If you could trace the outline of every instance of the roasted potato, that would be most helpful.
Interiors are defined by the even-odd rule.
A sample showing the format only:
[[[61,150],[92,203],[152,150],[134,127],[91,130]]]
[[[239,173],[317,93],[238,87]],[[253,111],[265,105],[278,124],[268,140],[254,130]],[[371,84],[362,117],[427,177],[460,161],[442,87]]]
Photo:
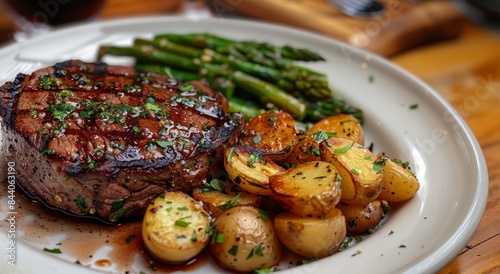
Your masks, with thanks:
[[[244,205],[247,206],[259,207],[262,196],[249,193],[239,189],[232,183],[230,182],[224,186],[224,184],[220,184],[217,188],[223,187],[223,189],[214,189],[209,185],[198,187],[193,190],[193,198],[202,202],[206,210],[211,213],[212,217],[216,218],[226,210],[236,206]]]
[[[142,229],[142,236],[146,247],[149,252],[157,258],[168,263],[177,264],[183,263],[191,259],[204,249],[209,242],[210,238],[207,229],[210,225],[211,221],[211,217],[205,212],[201,203],[195,200],[186,194],[181,192],[166,192],[155,199],[148,207],[143,220]]]
[[[320,258],[328,256],[336,252],[346,237],[346,224],[344,216],[338,209],[334,208],[325,216],[320,218],[314,217],[300,217],[288,212],[278,214],[274,219],[274,224],[277,235],[283,244],[292,251],[302,256],[313,258]]]
[[[319,141],[312,136],[306,135],[298,138],[298,142],[291,150],[287,157],[283,160],[283,164],[287,164],[287,165],[292,167],[300,164],[312,161],[317,161],[321,160],[319,148]]]
[[[236,185],[244,190],[254,194],[267,195],[272,195],[271,191],[269,187],[269,177],[284,170],[283,168],[265,156],[262,156],[262,151],[249,146],[233,146],[235,147],[225,148],[224,165],[229,177]]]
[[[341,195],[341,190],[339,173],[333,165],[329,163],[320,161],[304,163],[269,177],[270,187],[273,195],[278,202],[287,210],[301,217],[316,217],[325,216],[340,201]]]
[[[339,115],[330,116],[321,120],[317,122],[309,129],[308,129],[307,133],[311,135],[320,132],[324,132],[335,135],[335,137],[343,138],[348,139],[354,141],[359,144],[364,145],[364,135],[363,130],[357,119],[350,115],[346,114],[337,114]]]
[[[368,205],[350,204],[339,203],[336,207],[342,212],[345,218],[347,226],[347,231],[349,234],[353,234],[357,235],[367,233],[371,233],[374,228],[381,222],[390,208],[386,201],[375,200],[377,201],[370,202]]]
[[[320,143],[320,151],[322,160],[333,164],[338,171],[342,179],[341,185],[342,191],[341,201],[345,203],[355,203],[365,205],[376,199],[382,190],[382,179],[383,175],[381,166],[376,156],[367,149],[358,144],[354,141],[342,138],[330,138]]]
[[[415,175],[408,170],[400,163],[398,163],[384,156],[380,159],[383,161],[382,169],[384,174],[383,179],[383,187],[381,192],[378,197],[378,199],[385,200],[389,202],[400,202],[408,200],[412,198],[418,190],[420,188],[420,184],[417,179]]]
[[[213,256],[221,266],[232,271],[241,272],[248,272],[262,268],[269,268],[277,264],[281,258],[282,254],[282,248],[274,229],[272,221],[266,215],[261,213],[257,208],[246,206],[237,206],[226,211],[215,220],[213,227],[213,231],[212,240],[209,249]]]
[[[239,141],[240,145],[248,146],[252,146],[267,152],[270,159],[274,161],[280,161],[286,158],[291,149],[297,142],[297,130],[295,121],[291,115],[286,112],[280,111],[271,111],[259,115],[251,119],[243,128],[239,137]]]

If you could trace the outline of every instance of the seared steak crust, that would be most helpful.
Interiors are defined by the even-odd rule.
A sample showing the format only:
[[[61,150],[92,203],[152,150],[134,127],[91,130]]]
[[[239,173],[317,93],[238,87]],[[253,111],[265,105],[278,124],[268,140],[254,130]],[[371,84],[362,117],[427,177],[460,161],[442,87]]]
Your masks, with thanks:
[[[0,109],[7,148],[19,168],[17,181],[30,194],[37,196],[49,205],[79,215],[92,215],[111,222],[124,218],[140,216],[152,198],[163,191],[189,191],[219,170],[222,156],[222,145],[230,140],[233,132],[240,128],[241,116],[227,113],[227,102],[223,96],[213,91],[202,82],[181,83],[167,76],[141,71],[130,67],[110,66],[104,63],[87,63],[76,60],[70,60],[34,72],[30,75],[19,74],[15,80],[0,87],[1,100]]]

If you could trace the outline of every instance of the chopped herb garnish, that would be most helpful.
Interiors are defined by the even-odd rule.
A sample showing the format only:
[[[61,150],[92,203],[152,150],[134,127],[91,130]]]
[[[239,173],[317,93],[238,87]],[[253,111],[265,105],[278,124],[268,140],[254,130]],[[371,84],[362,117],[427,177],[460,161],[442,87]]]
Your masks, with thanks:
[[[262,219],[263,220],[265,221],[269,219],[269,215],[268,212],[265,211],[261,209],[259,209],[259,214]]]
[[[173,145],[173,143],[174,142],[170,141],[157,140],[155,143],[159,146],[163,148],[166,148]]]
[[[186,85],[179,87],[179,90],[185,92],[191,91],[196,87],[192,84],[187,84],[189,85]]]
[[[270,268],[266,268],[264,269],[258,269],[253,271],[252,273],[257,274],[265,274],[270,273],[272,272]]]
[[[343,147],[335,149],[334,152],[335,153],[345,153],[353,146],[355,142],[353,142]]]
[[[35,116],[39,113],[34,109],[30,109],[29,112],[30,115],[34,117]]]
[[[59,103],[51,105],[47,108],[47,111],[51,112],[54,119],[60,120],[61,121],[65,119],[70,113],[74,111],[74,107],[70,104],[64,103]]]
[[[238,200],[240,197],[242,193],[243,192],[239,192],[234,198],[230,199],[223,204],[218,207],[222,210],[226,210],[233,207],[237,205]]]
[[[235,150],[234,146],[233,148],[230,149],[227,159],[228,162],[232,162],[232,156]]]
[[[354,175],[359,175],[359,172],[355,169],[351,169],[351,173],[356,174]]]
[[[319,259],[316,258],[313,258],[309,259],[303,259],[301,260],[301,264],[307,264],[315,261]]]
[[[86,205],[85,206],[84,198],[80,195],[78,195],[77,199],[75,201],[78,208],[81,213],[86,214],[88,211],[88,209]]]
[[[197,240],[197,234],[195,230],[193,230],[193,235],[192,233],[191,240],[192,242],[196,242]]]
[[[178,220],[176,220],[175,223],[176,226],[185,227],[189,226],[191,223],[192,222],[188,222],[180,219]]]
[[[135,126],[132,126],[132,130],[137,133],[140,133],[141,131],[141,129],[137,126],[133,125]]]
[[[252,256],[253,258],[254,250],[255,249],[251,249],[251,250],[247,257],[246,258],[247,260],[251,258]]]
[[[65,100],[71,96],[69,95],[71,95],[69,91],[65,90],[63,91],[58,93],[57,96],[58,97],[62,99],[63,100]]]
[[[417,109],[418,108],[418,104],[416,103],[411,105],[410,104],[409,109]]]
[[[52,155],[56,153],[51,149],[47,148],[49,149],[46,149],[42,151],[41,152],[42,155]]]
[[[390,235],[394,234],[394,231],[392,229],[388,235]]]
[[[190,209],[187,207],[178,207],[177,209],[181,211],[186,211]]]
[[[215,190],[223,192],[224,191],[221,186],[220,183],[221,182],[217,179],[212,179],[209,184],[211,188],[215,189]]]
[[[375,161],[373,164],[373,170],[377,172],[377,174],[381,173],[383,171],[382,167],[385,165],[386,161],[385,159],[380,159],[382,160]]]
[[[258,134],[255,136],[254,135],[253,142],[255,144],[257,144],[261,142],[261,138],[260,134],[256,133]]]
[[[258,155],[252,153],[252,154],[249,155],[248,159],[247,159],[250,166],[250,167],[254,168],[255,167],[254,165],[255,163],[260,161]]]
[[[321,154],[319,149],[317,148],[311,147],[305,152],[309,153],[313,153],[316,156],[320,156]]]
[[[268,121],[270,125],[273,125],[274,123],[277,119],[277,117],[275,116],[269,116]]]
[[[86,170],[91,170],[95,168],[95,163],[96,162],[92,161],[88,163],[85,167]]]
[[[227,252],[230,254],[234,256],[236,256],[238,250],[238,246],[236,245],[235,245]]]
[[[375,81],[375,76],[372,74],[370,74],[368,78],[369,82],[372,83]]]
[[[128,244],[133,241],[136,237],[136,235],[132,235],[128,236],[126,239],[125,237],[125,242]]]
[[[128,208],[126,207],[122,207],[120,211],[116,213],[111,214],[108,216],[108,220],[112,222],[114,222],[121,218],[128,210]]]
[[[262,249],[262,247],[260,243],[258,246],[254,248],[255,254],[262,257],[264,256]]]
[[[206,144],[206,140],[205,139],[201,139],[203,140],[200,140],[199,145],[199,147],[204,148],[205,148]]]
[[[326,140],[331,137],[334,137],[338,134],[334,132],[333,133],[331,132],[320,131],[313,134],[312,135],[313,138],[319,141]]]
[[[399,248],[406,248],[406,245],[400,245]]]
[[[224,234],[217,234],[215,238],[215,243],[219,243],[219,244],[224,242]]]
[[[143,106],[144,110],[148,111],[152,111],[156,114],[157,112],[161,110],[157,104],[156,103],[154,98],[153,97],[149,97],[146,99],[146,103]]]
[[[55,254],[60,254],[62,253],[60,249],[58,248],[51,249],[45,248],[42,250],[44,251]]]
[[[125,198],[121,198],[117,200],[115,200],[111,202],[112,210],[117,210],[124,206],[123,205],[125,200]]]

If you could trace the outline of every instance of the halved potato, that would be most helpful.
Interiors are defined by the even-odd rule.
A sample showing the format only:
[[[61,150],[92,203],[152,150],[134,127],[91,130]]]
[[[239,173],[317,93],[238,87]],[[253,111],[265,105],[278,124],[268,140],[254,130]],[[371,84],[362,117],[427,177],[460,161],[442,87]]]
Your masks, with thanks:
[[[213,234],[211,243],[209,246],[211,252],[214,257],[221,266],[232,271],[241,272],[249,272],[253,270],[264,268],[269,268],[279,263],[282,255],[282,247],[276,234],[271,220],[266,215],[261,213],[257,208],[246,206],[237,206],[226,211],[215,220],[213,227]]]
[[[292,251],[302,256],[310,258],[320,258],[328,256],[336,252],[340,247],[346,236],[346,225],[345,218],[339,210],[334,208],[325,216],[321,218],[313,217],[300,217],[288,212],[278,214],[274,219],[274,224],[277,235],[283,244]]]
[[[297,142],[297,130],[295,121],[289,113],[282,111],[271,111],[259,115],[251,119],[243,128],[239,137],[239,144],[247,146],[252,146],[267,152],[270,159],[274,161],[280,161],[286,158],[291,149]]]
[[[405,201],[411,199],[420,188],[420,184],[417,179],[415,175],[408,170],[402,165],[384,156],[380,159],[385,162],[382,166],[384,175],[383,180],[383,187],[381,192],[377,198],[380,199],[385,200],[389,202],[400,202]]]
[[[299,138],[298,142],[291,150],[287,157],[282,162],[292,167],[300,164],[312,161],[317,161],[321,160],[319,148],[319,141],[312,136],[307,135]]]
[[[157,258],[168,263],[177,264],[183,263],[191,259],[201,252],[208,243],[210,238],[207,229],[210,226],[211,218],[203,208],[202,204],[184,193],[180,192],[166,192],[156,198],[148,207],[143,220],[142,229],[142,236],[146,247],[149,252]]]
[[[261,196],[249,193],[245,191],[238,189],[233,183],[229,182],[226,186],[221,185],[224,189],[221,191],[214,189],[210,187],[198,187],[193,190],[193,198],[199,201],[202,201],[205,208],[209,213],[210,211],[212,217],[217,217],[221,214],[226,210],[236,206],[240,206],[243,205],[248,206],[259,207],[261,199]]]
[[[267,195],[272,195],[271,191],[269,187],[269,177],[284,170],[283,168],[265,156],[262,156],[262,151],[249,146],[236,146],[225,149],[224,166],[230,179],[238,186],[244,190],[254,194]]]
[[[269,178],[271,191],[276,200],[287,210],[301,217],[316,217],[325,216],[340,201],[341,195],[341,190],[339,173],[333,165],[329,163],[320,161],[314,161],[301,164],[295,167],[276,174]]]
[[[322,160],[333,164],[339,172],[342,179],[342,194],[341,201],[345,203],[355,203],[365,205],[376,199],[382,190],[382,179],[383,175],[381,167],[377,161],[377,157],[367,149],[354,141],[342,138],[330,138],[320,143],[320,151]]]
[[[351,140],[356,142],[362,145],[364,144],[364,135],[363,130],[357,119],[350,115],[346,114],[337,114],[339,115],[330,116],[319,121],[314,124],[307,132],[309,134],[314,134],[320,132],[327,132],[325,133],[335,134],[335,137],[343,138]]]
[[[390,208],[386,201],[375,200],[377,201],[370,202],[368,205],[350,204],[339,203],[337,207],[343,214],[345,216],[347,227],[347,232],[350,234],[355,234],[357,235],[365,233],[371,233],[372,229],[376,227],[382,220]]]

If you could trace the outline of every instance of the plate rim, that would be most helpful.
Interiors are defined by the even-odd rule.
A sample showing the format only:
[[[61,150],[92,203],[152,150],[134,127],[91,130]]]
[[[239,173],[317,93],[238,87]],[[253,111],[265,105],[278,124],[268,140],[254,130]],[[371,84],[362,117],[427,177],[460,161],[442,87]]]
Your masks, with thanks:
[[[486,161],[478,141],[464,119],[459,114],[457,110],[445,98],[426,83],[400,66],[381,56],[353,46],[336,39],[319,34],[300,29],[278,24],[272,24],[261,21],[235,18],[188,18],[181,16],[150,16],[146,17],[125,18],[104,20],[84,25],[77,25],[69,26],[35,38],[24,43],[28,45],[50,39],[55,36],[63,35],[67,32],[73,32],[92,27],[100,27],[117,26],[136,23],[140,23],[172,21],[222,22],[246,25],[254,25],[260,27],[269,27],[275,29],[295,32],[305,36],[310,36],[333,43],[340,47],[346,47],[358,55],[370,54],[376,62],[392,72],[398,74],[421,87],[423,92],[436,103],[452,114],[454,121],[458,123],[462,137],[467,141],[466,146],[469,151],[469,155],[473,156],[472,162],[474,166],[477,187],[472,199],[473,203],[463,219],[452,235],[441,247],[426,255],[417,263],[407,268],[403,273],[409,273],[427,271],[438,271],[456,256],[470,239],[476,230],[482,218],[487,203],[489,180]],[[18,46],[23,47],[22,42],[5,45],[0,50],[0,57],[9,52],[15,51],[14,47]],[[304,270],[304,266],[299,266],[295,268]]]

